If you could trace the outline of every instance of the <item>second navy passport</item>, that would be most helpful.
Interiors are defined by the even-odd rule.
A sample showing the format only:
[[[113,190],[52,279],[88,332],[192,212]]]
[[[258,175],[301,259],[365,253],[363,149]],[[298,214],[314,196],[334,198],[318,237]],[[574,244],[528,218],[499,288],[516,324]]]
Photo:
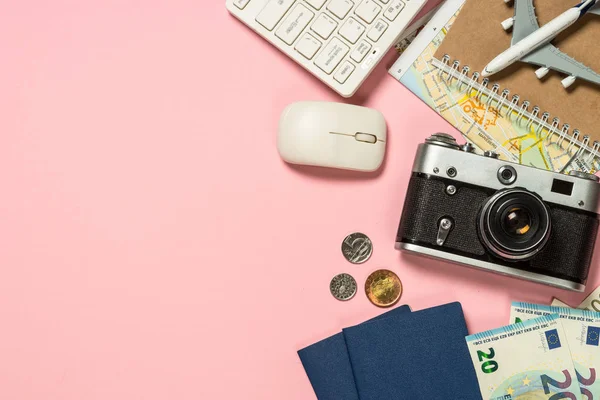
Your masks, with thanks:
[[[481,400],[476,374],[469,355],[465,339],[468,333],[461,305],[457,302],[410,313],[405,309],[399,312],[389,312],[379,317],[356,326],[344,329],[341,333],[298,352],[319,400],[400,400],[404,399],[417,400]],[[334,368],[337,363],[340,368]]]

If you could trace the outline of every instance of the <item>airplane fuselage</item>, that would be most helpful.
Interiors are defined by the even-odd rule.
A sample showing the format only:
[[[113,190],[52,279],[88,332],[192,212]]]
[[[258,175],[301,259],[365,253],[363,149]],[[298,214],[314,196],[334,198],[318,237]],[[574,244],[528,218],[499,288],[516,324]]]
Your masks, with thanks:
[[[499,72],[521,59],[530,53],[553,40],[558,35],[573,24],[587,12],[599,0],[587,0],[574,7],[569,9],[515,44],[492,60],[482,71],[482,76],[487,77]]]

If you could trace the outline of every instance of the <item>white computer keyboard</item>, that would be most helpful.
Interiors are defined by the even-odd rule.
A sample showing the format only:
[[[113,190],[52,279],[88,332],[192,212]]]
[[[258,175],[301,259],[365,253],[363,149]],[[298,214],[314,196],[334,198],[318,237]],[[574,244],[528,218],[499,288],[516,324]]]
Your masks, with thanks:
[[[351,97],[423,6],[427,0],[226,0],[227,7],[230,12],[294,60],[312,73],[344,97]]]

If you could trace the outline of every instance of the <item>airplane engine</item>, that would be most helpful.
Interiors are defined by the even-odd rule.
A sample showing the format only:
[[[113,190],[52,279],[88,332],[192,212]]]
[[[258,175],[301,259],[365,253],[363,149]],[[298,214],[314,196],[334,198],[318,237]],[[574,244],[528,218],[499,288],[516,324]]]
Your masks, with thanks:
[[[535,73],[538,79],[542,79],[548,74],[549,70],[549,69],[545,67],[541,67],[535,71]]]
[[[514,18],[512,17],[501,22],[502,28],[506,31],[510,30],[513,27],[514,23]]]
[[[571,76],[564,78],[561,82],[562,86],[566,89],[568,88],[575,82],[576,78],[575,76]]]

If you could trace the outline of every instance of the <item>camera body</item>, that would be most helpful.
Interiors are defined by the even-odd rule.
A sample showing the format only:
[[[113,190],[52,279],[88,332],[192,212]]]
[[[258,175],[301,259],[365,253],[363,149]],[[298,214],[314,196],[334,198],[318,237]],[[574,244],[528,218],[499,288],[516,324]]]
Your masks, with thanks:
[[[599,225],[598,212],[600,186],[597,176],[580,172],[564,175],[501,160],[495,153],[487,152],[482,156],[474,153],[474,148],[469,144],[459,146],[451,135],[434,134],[418,147],[396,239],[397,249],[529,280],[575,291],[584,291]]]

